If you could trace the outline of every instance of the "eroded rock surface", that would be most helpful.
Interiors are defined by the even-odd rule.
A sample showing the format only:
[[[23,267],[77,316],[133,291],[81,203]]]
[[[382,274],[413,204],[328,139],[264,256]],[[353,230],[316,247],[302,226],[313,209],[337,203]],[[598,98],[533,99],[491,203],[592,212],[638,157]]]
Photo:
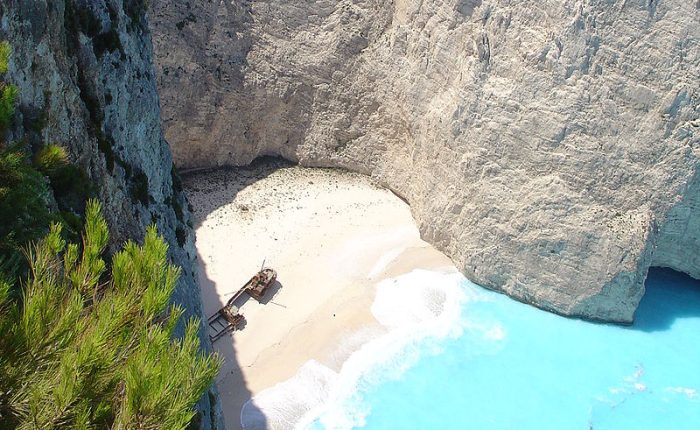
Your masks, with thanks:
[[[259,155],[280,155],[308,166],[336,166],[370,174],[409,201],[424,238],[448,253],[472,280],[538,306],[561,314],[630,323],[642,294],[649,265],[664,265],[700,277],[700,182],[697,171],[700,148],[700,3],[681,0],[651,1],[362,0],[275,1],[265,0],[204,1],[152,0],[151,10],[164,129],[178,166],[191,167],[246,164]]]
[[[145,2],[137,0],[1,0],[0,5],[0,37],[12,43],[13,51],[7,80],[19,87],[18,116],[13,132],[15,140],[25,139],[36,149],[44,142],[56,143],[66,148],[72,160],[83,169],[95,186],[110,228],[112,251],[120,248],[127,239],[141,240],[148,225],[155,223],[170,245],[170,256],[173,262],[184,269],[173,299],[187,309],[184,319],[194,316],[202,318],[201,303],[197,286],[194,241],[186,199],[173,166],[171,155],[160,126],[160,112],[152,59],[151,36],[145,14]],[[217,398],[215,389],[199,403],[201,429],[209,429],[221,421],[210,400]],[[205,346],[209,341],[202,329],[201,339]]]

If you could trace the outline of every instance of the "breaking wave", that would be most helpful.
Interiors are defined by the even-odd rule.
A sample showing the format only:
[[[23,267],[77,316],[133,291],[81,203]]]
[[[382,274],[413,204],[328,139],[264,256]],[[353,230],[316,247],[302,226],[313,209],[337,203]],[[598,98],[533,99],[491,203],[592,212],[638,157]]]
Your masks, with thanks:
[[[372,312],[385,328],[384,334],[374,336],[349,358],[338,373],[313,361],[304,366],[294,378],[260,394],[253,401],[264,413],[270,429],[342,430],[361,427],[365,430],[472,429],[495,430],[587,429],[604,430],[695,430],[700,428],[700,283],[666,270],[650,273],[634,327],[587,323],[550,314],[471,284],[456,273],[417,271],[379,284]],[[245,429],[252,430],[256,422],[244,413]]]
[[[439,352],[439,339],[451,336],[458,336],[462,330],[459,323],[462,302],[466,298],[460,285],[465,278],[457,272],[416,270],[398,277],[384,280],[377,285],[377,293],[371,310],[377,321],[386,328],[381,334],[376,333],[345,361],[338,373],[314,360],[305,363],[294,377],[260,393],[245,405],[241,414],[241,424],[245,430],[272,429],[302,429],[314,426],[336,429],[348,429],[361,425],[366,412],[353,397],[362,387],[377,384],[390,379],[396,379],[423,354]],[[425,349],[425,343],[429,338],[433,347]]]

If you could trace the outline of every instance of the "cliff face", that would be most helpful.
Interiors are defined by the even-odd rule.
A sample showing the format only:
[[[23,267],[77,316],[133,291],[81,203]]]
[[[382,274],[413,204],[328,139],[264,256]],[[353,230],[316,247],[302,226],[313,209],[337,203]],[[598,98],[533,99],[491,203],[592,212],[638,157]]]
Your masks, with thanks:
[[[630,322],[642,294],[649,265],[667,266],[700,277],[700,234],[698,158],[700,151],[700,3],[684,1],[574,0],[549,1],[463,0],[321,0],[312,2],[153,0],[151,8],[160,95],[163,102],[163,125],[177,165],[184,167],[246,164],[259,155],[280,155],[308,166],[337,166],[370,174],[409,200],[423,236],[451,256],[470,279],[540,307],[563,314],[610,321]]]
[[[145,16],[144,2],[140,0],[1,0],[1,38],[11,42],[13,49],[8,80],[19,87],[20,97],[14,139],[28,139],[35,147],[46,141],[64,146],[74,162],[83,168],[95,186],[111,231],[111,251],[117,250],[128,239],[141,240],[148,224],[155,223],[170,245],[171,259],[184,270],[173,299],[186,307],[186,317],[202,315],[195,273],[193,237],[186,200],[173,167],[172,158],[160,126],[160,111],[152,59],[151,36]],[[217,397],[215,392],[201,400],[199,407],[203,414],[202,428],[207,429],[219,419],[211,408],[209,399]]]

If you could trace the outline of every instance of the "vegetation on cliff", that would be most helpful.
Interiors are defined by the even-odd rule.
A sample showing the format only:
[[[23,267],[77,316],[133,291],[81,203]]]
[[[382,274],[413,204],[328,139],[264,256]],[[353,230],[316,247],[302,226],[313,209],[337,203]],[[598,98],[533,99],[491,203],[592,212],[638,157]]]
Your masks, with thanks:
[[[113,257],[109,276],[105,261],[100,257],[108,243],[108,229],[97,202],[88,203],[82,247],[62,240],[60,224],[53,224],[47,237],[29,248],[28,253],[31,274],[24,283],[21,301],[11,300],[9,282],[0,281],[0,388],[0,428],[155,428],[178,429],[185,427],[194,415],[192,407],[213,381],[219,366],[217,357],[201,355],[197,334],[198,322],[189,320],[183,339],[172,340],[173,330],[183,311],[180,307],[168,305],[179,276],[179,269],[167,263],[167,244],[158,236],[154,227],[149,228],[142,247],[130,241]]]
[[[45,233],[51,219],[47,205],[48,195],[48,188],[42,174],[28,163],[28,156],[19,144],[10,145],[6,142],[0,140],[0,271],[4,272],[6,277],[15,278],[21,274],[23,265],[21,246],[29,241],[38,239]],[[10,84],[0,81],[0,135],[4,136],[11,122],[18,89]],[[11,47],[7,42],[1,42],[0,47],[0,74],[6,74]]]
[[[107,262],[102,258],[110,237],[108,227],[97,201],[86,199],[92,194],[82,170],[70,163],[64,148],[49,144],[31,153],[23,142],[0,142],[0,334],[0,429],[184,429],[195,415],[193,407],[211,384],[220,366],[219,358],[200,351],[197,320],[187,321],[183,336],[175,340],[174,331],[184,309],[169,302],[181,271],[167,261],[168,246],[152,226],[147,231],[142,246],[130,241]],[[9,84],[0,81],[0,134],[4,136],[12,120],[17,90]],[[0,46],[0,73],[6,73],[10,47],[3,42]],[[74,240],[83,226],[82,243]]]
[[[44,145],[32,155],[26,142],[6,142],[4,138],[11,123],[18,93],[17,88],[13,85],[0,81],[0,271],[15,282],[26,274],[27,266],[23,248],[28,243],[39,240],[47,233],[52,222],[59,222],[64,225],[64,234],[73,239],[77,239],[82,227],[81,216],[84,212],[87,199],[93,194],[92,187],[83,170],[69,162],[65,149],[55,144]],[[7,42],[1,42],[0,47],[0,74],[6,73],[11,49]]]

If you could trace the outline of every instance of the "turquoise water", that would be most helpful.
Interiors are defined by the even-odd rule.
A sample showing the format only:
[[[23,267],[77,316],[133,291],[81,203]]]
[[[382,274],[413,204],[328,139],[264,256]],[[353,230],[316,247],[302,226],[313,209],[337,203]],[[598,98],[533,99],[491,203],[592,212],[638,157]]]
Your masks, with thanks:
[[[369,371],[355,383],[354,393],[336,402],[346,414],[353,415],[354,428],[373,429],[427,429],[530,430],[563,429],[602,430],[653,429],[700,430],[700,283],[675,272],[657,270],[650,273],[646,293],[637,314],[637,322],[631,327],[596,324],[563,318],[517,302],[464,281],[461,286],[467,298],[463,303],[456,333],[439,339],[425,338],[407,346],[403,364],[397,365],[398,358]],[[311,426],[315,429],[343,427],[327,412]]]

